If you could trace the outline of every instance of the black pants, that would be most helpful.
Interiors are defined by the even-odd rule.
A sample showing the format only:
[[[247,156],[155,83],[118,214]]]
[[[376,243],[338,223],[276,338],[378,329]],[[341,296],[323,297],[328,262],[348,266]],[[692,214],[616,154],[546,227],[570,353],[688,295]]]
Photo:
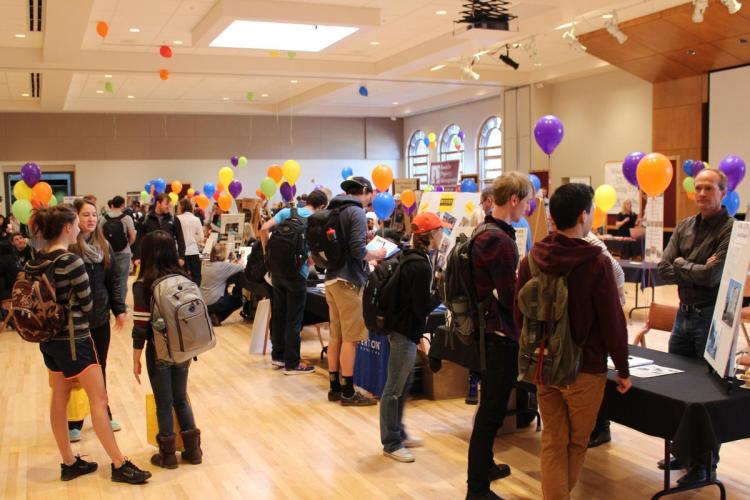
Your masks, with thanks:
[[[241,272],[230,277],[227,281],[225,292],[221,298],[213,304],[207,306],[208,312],[217,316],[220,322],[222,322],[238,309],[242,306],[242,287],[239,285],[242,274]],[[229,290],[230,285],[234,285],[230,294]]]
[[[196,284],[200,286],[201,282],[201,264],[200,255],[196,254],[197,255],[185,255],[185,269],[190,275],[192,279]]]
[[[300,334],[304,313],[307,292],[305,279],[300,275],[292,279],[278,277],[273,277],[273,292],[271,326],[272,360],[284,360],[286,368],[296,368],[300,361]]]
[[[110,325],[108,321],[99,327],[90,329],[91,335],[94,342],[96,352],[102,371],[106,388],[106,375],[107,357],[110,343],[111,335]],[[69,421],[68,424],[69,429],[82,429],[83,424],[83,420],[78,421]],[[108,405],[108,411],[110,419],[112,419],[112,414]]]
[[[468,460],[468,488],[470,492],[480,494],[489,490],[489,471],[493,463],[493,446],[496,435],[504,420],[510,395],[515,385],[518,372],[518,345],[514,340],[489,333],[486,339],[486,368],[481,374],[481,385],[479,406],[475,419],[470,441]]]

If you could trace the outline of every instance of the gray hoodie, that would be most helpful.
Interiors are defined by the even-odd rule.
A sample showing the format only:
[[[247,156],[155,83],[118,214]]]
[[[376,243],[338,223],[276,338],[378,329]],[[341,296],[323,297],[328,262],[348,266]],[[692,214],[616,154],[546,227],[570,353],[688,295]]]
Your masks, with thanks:
[[[364,286],[368,280],[369,270],[365,257],[367,253],[366,245],[367,241],[367,223],[365,213],[360,201],[357,197],[342,194],[332,198],[328,208],[333,209],[345,202],[356,201],[360,206],[351,205],[344,208],[339,215],[339,221],[342,233],[338,239],[341,244],[346,246],[346,263],[342,268],[326,272],[325,280],[329,281],[339,278],[359,286]]]

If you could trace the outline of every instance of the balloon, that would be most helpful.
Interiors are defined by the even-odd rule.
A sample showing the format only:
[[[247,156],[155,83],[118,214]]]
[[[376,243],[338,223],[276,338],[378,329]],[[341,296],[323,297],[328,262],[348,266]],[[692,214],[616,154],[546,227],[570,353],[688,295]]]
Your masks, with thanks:
[[[689,178],[690,177],[692,176],[692,170],[694,162],[693,160],[689,159],[683,163],[683,170]]]
[[[255,96],[254,92],[250,91],[247,91],[246,94],[246,99],[250,102],[254,101]]]
[[[707,164],[701,161],[694,161],[693,164],[692,173],[692,177],[696,177],[700,172],[706,168],[707,168]]]
[[[175,193],[180,194],[183,188],[183,186],[181,182],[177,180],[176,180],[172,182],[171,187],[171,191]]]
[[[281,183],[283,176],[282,167],[274,164],[269,167],[267,171],[267,176],[272,179],[277,185]]]
[[[157,193],[161,193],[165,191],[166,189],[166,181],[162,178],[158,178],[151,182],[152,183]]]
[[[298,179],[301,172],[301,166],[297,161],[293,160],[286,160],[282,166],[282,170],[283,176],[290,185],[293,187]]]
[[[144,191],[151,193],[152,189],[152,182],[149,182],[144,185]]]
[[[465,134],[463,130],[460,130],[457,135],[461,142],[465,140]]]
[[[171,58],[173,54],[171,48],[167,45],[162,45],[159,50],[161,56],[165,58]]]
[[[267,177],[261,181],[260,189],[267,198],[271,198],[277,189],[277,184],[271,177]]]
[[[435,150],[437,148],[437,144],[436,141],[431,141],[429,147],[431,148],[429,149]]]
[[[225,190],[223,189],[225,188],[223,183],[220,182],[216,184],[216,192],[220,193]]]
[[[279,189],[281,195],[284,201],[288,202],[291,201],[294,195],[292,187],[289,183],[285,181],[281,185]]]
[[[216,191],[213,195],[212,198],[213,200],[218,201],[220,194],[221,194],[220,191]]]
[[[227,193],[221,193],[218,199],[218,204],[221,209],[226,212],[229,211],[232,205],[232,197]]]
[[[436,142],[436,134],[433,132],[432,132],[428,134],[428,136],[430,143]]]
[[[210,202],[208,197],[204,194],[199,194],[201,195],[196,196],[195,202],[200,208],[205,209],[207,208]]]
[[[434,191],[434,186],[428,184],[424,186],[423,189],[424,192],[430,192]]]
[[[614,188],[608,184],[604,184],[595,189],[594,202],[597,208],[603,212],[607,212],[617,203],[617,194]]]
[[[372,172],[372,179],[377,188],[382,191],[386,191],[390,186],[393,180],[393,173],[390,167],[386,165],[382,164],[375,167]]]
[[[547,115],[540,118],[535,125],[534,132],[535,139],[540,148],[548,155],[551,155],[562,140],[564,135],[564,129],[561,121],[556,117],[552,115]]]
[[[29,200],[23,199],[18,199],[13,203],[12,208],[12,212],[14,216],[20,223],[25,224],[29,222],[33,208],[32,204]]]
[[[36,163],[32,162],[28,162],[23,165],[21,169],[21,176],[23,180],[27,186],[33,188],[35,184],[39,182],[41,178],[41,169]]]
[[[454,136],[454,138],[453,142],[454,146],[460,146],[461,144],[461,140],[458,136]]]
[[[168,80],[170,75],[169,70],[165,69],[160,69],[159,74],[160,79],[164,81]]]
[[[726,208],[730,216],[734,216],[737,212],[740,206],[740,198],[739,194],[735,191],[729,191],[723,200],[722,203]]]
[[[393,212],[395,208],[395,202],[390,192],[383,192],[376,195],[373,200],[373,209],[378,218],[382,220],[387,219]]]
[[[722,159],[719,165],[719,170],[727,176],[728,182],[727,190],[734,191],[743,179],[746,172],[746,166],[744,160],[738,156],[730,155]]]
[[[16,199],[31,200],[34,195],[32,189],[23,181],[19,181],[14,184],[13,193]]]
[[[112,82],[105,82],[104,89],[106,92],[111,93],[113,92],[113,87]]]
[[[601,227],[605,225],[607,220],[607,212],[602,211],[595,207],[594,210],[592,226],[593,228],[597,228]]]
[[[536,198],[532,198],[529,203],[528,207],[525,213],[526,216],[530,216],[533,214],[537,207],[537,202]]]
[[[622,171],[624,176],[629,183],[634,186],[638,188],[638,183],[636,175],[636,172],[638,164],[645,155],[644,153],[640,152],[633,152],[628,155],[624,160],[622,166]]]
[[[211,198],[214,194],[216,192],[216,188],[214,184],[210,183],[205,183],[203,187],[203,193],[204,193],[206,197]]]
[[[260,189],[256,189],[255,194],[260,198],[265,198],[265,196],[261,190]]]
[[[96,31],[99,36],[103,38],[107,37],[109,27],[107,22],[102,21],[98,21],[96,25]]]
[[[244,156],[240,156],[238,160],[238,166],[239,168],[243,168],[246,166],[247,166],[248,161],[246,157]]]
[[[229,194],[230,192],[231,197],[236,199],[238,197],[242,190],[242,186],[241,182],[235,179],[229,184],[228,188]]]
[[[141,191],[140,195],[140,199],[142,203],[144,203],[148,202],[150,198],[150,194],[146,191]]]
[[[534,174],[529,174],[528,177],[534,189],[534,192],[538,192],[541,188],[541,182],[538,176]]]
[[[353,176],[353,171],[351,167],[346,167],[342,169],[341,174],[343,179],[346,180],[350,177]]]
[[[461,182],[460,187],[460,191],[463,192],[477,192],[478,188],[476,182],[472,179],[465,179]]]
[[[287,53],[288,59],[292,60],[295,58],[296,58],[297,53],[293,51],[288,51]]]
[[[402,201],[403,205],[408,206],[406,207],[413,205],[416,201],[416,197],[414,191],[410,189],[407,189],[402,192]]]
[[[689,200],[694,201],[695,201],[696,197],[696,193],[694,191],[692,192],[687,192],[686,195]]]
[[[426,136],[423,140],[424,145],[428,148],[431,142],[429,138],[427,137]]]
[[[358,92],[360,96],[367,97],[369,94],[369,92],[366,86],[363,85],[359,87]]]
[[[683,185],[684,190],[688,193],[695,192],[695,187],[694,178],[692,177],[689,177],[685,178],[682,185]]]
[[[222,185],[228,186],[230,182],[234,179],[234,174],[233,170],[229,167],[222,167],[219,171],[219,179]]]
[[[195,194],[195,190],[193,188],[189,188],[187,191],[187,196],[192,198]]]
[[[239,162],[239,157],[235,155],[233,155],[230,159],[230,164],[231,162],[232,166],[237,167]]]
[[[639,186],[648,196],[655,197],[663,194],[672,181],[673,173],[672,165],[667,157],[659,153],[652,153],[647,155],[639,162],[636,173]]]
[[[440,185],[435,188],[436,193],[437,192],[442,192],[444,191],[444,187],[441,185]]]
[[[49,201],[48,204],[49,207],[53,207],[58,205],[58,201],[56,196],[52,196]]]
[[[178,202],[179,198],[179,196],[174,192],[170,192],[169,195],[170,203],[173,207]]]
[[[44,182],[38,182],[32,189],[35,198],[39,200],[42,204],[47,204],[52,196],[52,191],[51,187],[48,183]]]

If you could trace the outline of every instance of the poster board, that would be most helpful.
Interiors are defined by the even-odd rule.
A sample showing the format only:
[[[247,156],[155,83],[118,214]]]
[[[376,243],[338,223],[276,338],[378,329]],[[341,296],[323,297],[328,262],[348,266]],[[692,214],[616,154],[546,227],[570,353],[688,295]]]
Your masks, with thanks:
[[[633,212],[637,214],[641,212],[641,198],[639,189],[631,185],[622,173],[622,162],[605,162],[605,184],[611,185],[615,190],[617,194],[617,201],[613,207],[608,211],[608,214],[618,214],[621,210],[622,204],[625,199],[630,199],[632,203]]]
[[[750,246],[750,222],[735,221],[733,226],[713,316],[706,346],[704,353],[704,358],[721,377],[734,374],[734,357],[741,319],[742,300],[744,288],[750,263],[750,254],[747,250]]]
[[[241,213],[239,214],[221,214],[221,234],[227,238],[227,239],[232,235],[236,241],[243,241],[244,233],[245,213]]]
[[[213,247],[217,242],[219,233],[215,232],[211,232],[208,237],[204,245],[203,249],[201,253],[201,258],[205,259],[209,259]]]
[[[416,192],[420,190],[420,178],[406,178],[404,179],[394,179],[392,187],[394,195],[400,193],[401,193],[405,190],[409,189]]]
[[[455,187],[459,181],[459,176],[460,160],[447,160],[449,161],[437,162],[431,162],[429,169],[429,183],[435,186],[441,186],[446,190],[451,191],[455,191]]]
[[[516,227],[515,230],[516,242],[518,250],[519,258],[519,263],[526,255],[526,246],[527,238],[529,238],[529,232],[526,227]]]
[[[662,257],[664,245],[663,243],[664,221],[664,196],[648,198],[646,207],[645,254],[645,261],[659,264]]]
[[[438,252],[437,264],[439,268],[444,268],[444,261],[459,235],[467,231],[469,235],[474,228],[471,224],[472,214],[476,208],[480,206],[480,193],[433,192],[423,193],[419,204],[418,213],[427,211],[435,213],[445,222],[450,224],[451,228],[444,228],[444,237]]]

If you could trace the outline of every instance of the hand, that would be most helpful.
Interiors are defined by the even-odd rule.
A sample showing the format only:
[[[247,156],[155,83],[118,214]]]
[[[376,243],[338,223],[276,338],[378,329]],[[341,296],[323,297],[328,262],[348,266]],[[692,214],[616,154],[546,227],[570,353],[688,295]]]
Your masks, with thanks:
[[[141,384],[140,376],[141,372],[141,363],[140,359],[142,350],[138,349],[133,351],[133,372],[136,379],[139,384]]]
[[[630,378],[623,378],[618,374],[616,377],[617,385],[617,389],[620,394],[624,394],[629,391],[632,385]]]
[[[688,262],[682,257],[676,257],[673,262],[673,266],[678,267],[682,267]]]
[[[746,366],[750,366],[750,354],[746,353],[742,353],[736,357],[736,364]]]
[[[718,259],[718,258],[717,254],[713,254],[707,259],[706,264],[707,266],[711,265],[717,261]]]
[[[387,253],[386,249],[383,247],[379,249],[378,249],[373,252],[374,257],[378,260],[382,260],[386,258]]]
[[[178,261],[178,263],[180,267],[184,267],[185,261],[183,259],[179,258]]]
[[[115,324],[113,328],[114,331],[119,331],[123,329],[127,318],[127,313],[122,313],[118,315],[117,314]]]
[[[136,267],[140,266],[141,260],[139,259],[135,259],[133,262],[134,267]]]

